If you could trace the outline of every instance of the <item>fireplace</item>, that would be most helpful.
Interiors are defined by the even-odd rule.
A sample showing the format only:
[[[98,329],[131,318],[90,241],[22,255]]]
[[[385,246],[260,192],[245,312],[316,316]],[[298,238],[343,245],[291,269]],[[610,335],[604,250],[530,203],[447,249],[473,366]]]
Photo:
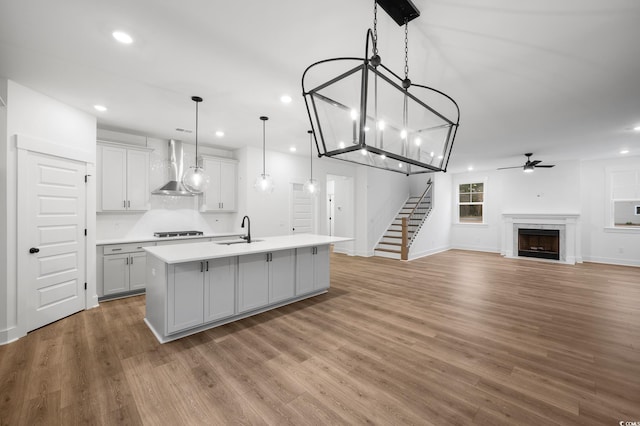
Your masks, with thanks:
[[[544,229],[518,228],[518,256],[531,257],[546,259],[560,260],[560,231],[556,229]]]
[[[581,250],[579,214],[571,213],[502,213],[503,221],[501,254],[508,258],[534,259],[519,254],[519,229],[548,230],[554,230],[559,232],[559,258],[548,260],[571,265],[582,262]],[[529,247],[545,247],[540,244],[529,244]]]

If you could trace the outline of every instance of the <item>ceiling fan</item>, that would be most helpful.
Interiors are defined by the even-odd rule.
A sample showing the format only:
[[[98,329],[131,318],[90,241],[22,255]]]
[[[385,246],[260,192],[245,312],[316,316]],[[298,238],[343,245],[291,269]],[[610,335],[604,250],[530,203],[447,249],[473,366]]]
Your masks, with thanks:
[[[523,171],[527,173],[533,172],[535,168],[550,168],[556,165],[540,165],[541,161],[539,160],[531,161],[530,157],[534,154],[530,153],[526,153],[524,154],[527,158],[527,160],[523,166],[518,166],[498,168],[498,170],[518,168],[523,168]]]

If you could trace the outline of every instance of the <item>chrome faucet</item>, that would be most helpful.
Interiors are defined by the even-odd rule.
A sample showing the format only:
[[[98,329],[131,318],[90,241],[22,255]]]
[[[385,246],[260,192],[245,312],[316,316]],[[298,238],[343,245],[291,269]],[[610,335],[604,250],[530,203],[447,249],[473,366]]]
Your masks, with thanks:
[[[245,226],[245,219],[246,219],[248,226],[248,231],[246,236],[242,236],[241,238],[246,240],[248,242],[246,243],[251,243],[251,238],[250,221],[249,217],[245,215],[242,220],[241,227],[242,228],[246,227]]]

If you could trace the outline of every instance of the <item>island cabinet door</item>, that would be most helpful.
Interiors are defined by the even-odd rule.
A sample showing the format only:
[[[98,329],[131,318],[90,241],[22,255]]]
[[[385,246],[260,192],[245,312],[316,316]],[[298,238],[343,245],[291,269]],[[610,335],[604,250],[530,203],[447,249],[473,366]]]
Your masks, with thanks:
[[[238,284],[238,313],[242,313],[265,306],[269,303],[268,263],[269,253],[258,253],[255,254],[239,256],[238,263],[239,267]]]
[[[300,295],[308,293],[314,290],[314,268],[313,261],[314,259],[312,254],[313,250],[313,247],[302,247],[296,249],[296,295]]]
[[[204,284],[205,262],[200,261],[190,262],[170,265],[169,271],[167,302],[168,315],[167,320],[167,329],[168,333],[172,333],[180,331],[203,324],[204,320]]]
[[[327,245],[315,247],[315,251],[313,256],[314,272],[314,290],[325,289],[330,288],[330,267],[329,246]]]
[[[283,250],[272,252],[269,261],[269,303],[274,303],[294,297],[295,289],[295,253],[292,248],[291,250]]]
[[[235,286],[237,262],[237,257],[227,257],[229,258],[214,259],[208,260],[205,267],[206,272],[205,277],[204,298],[205,304],[204,323],[209,322],[231,316],[235,314]]]

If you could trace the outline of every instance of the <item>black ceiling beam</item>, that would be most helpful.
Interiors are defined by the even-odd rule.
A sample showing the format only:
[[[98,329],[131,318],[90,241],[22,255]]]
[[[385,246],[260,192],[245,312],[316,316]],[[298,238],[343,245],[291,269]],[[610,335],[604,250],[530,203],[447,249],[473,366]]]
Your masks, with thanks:
[[[401,26],[405,24],[405,18],[410,21],[420,16],[420,12],[410,0],[377,0],[377,2],[396,23]]]

